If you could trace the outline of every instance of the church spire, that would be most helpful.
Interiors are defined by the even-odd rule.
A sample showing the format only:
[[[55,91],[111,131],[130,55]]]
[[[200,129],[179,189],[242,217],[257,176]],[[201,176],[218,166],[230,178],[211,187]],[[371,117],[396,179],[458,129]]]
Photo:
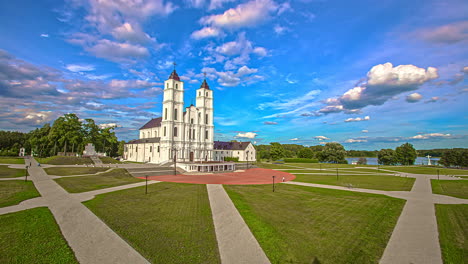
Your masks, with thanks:
[[[180,79],[176,71],[175,66],[177,65],[174,61],[173,66],[174,64],[174,69],[172,73],[171,74],[168,79],[173,79],[179,81],[180,81]]]
[[[204,88],[209,90],[210,89],[209,86],[206,81],[206,73],[204,73],[205,78],[200,88]]]

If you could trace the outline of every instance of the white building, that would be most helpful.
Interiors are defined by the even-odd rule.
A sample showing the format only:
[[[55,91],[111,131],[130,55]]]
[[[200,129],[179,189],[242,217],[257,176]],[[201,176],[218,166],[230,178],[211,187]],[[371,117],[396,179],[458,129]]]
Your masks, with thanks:
[[[139,139],[131,141],[125,144],[123,158],[130,161],[156,163],[163,163],[175,161],[182,162],[213,161],[213,140],[214,136],[213,113],[213,92],[209,87],[205,79],[201,86],[196,92],[196,105],[192,105],[184,108],[184,85],[175,70],[171,74],[168,80],[164,81],[164,90],[162,112],[162,117],[152,119],[142,127],[140,129]]]
[[[252,162],[256,161],[256,151],[253,145],[249,142],[228,142],[214,141],[214,161],[224,161],[226,157],[238,158],[238,161],[252,161]]]

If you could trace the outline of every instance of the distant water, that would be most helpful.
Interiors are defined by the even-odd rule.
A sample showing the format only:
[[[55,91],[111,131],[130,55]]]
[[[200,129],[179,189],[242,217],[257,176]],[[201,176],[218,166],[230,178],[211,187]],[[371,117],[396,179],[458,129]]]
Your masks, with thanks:
[[[428,161],[427,157],[417,157],[416,161],[415,161],[414,165],[427,165],[428,163]],[[378,161],[377,158],[366,158],[367,160],[367,165],[378,165]],[[352,162],[356,162],[360,159],[358,158],[346,158],[349,164],[352,164]],[[431,164],[434,165],[438,165],[438,162],[440,158],[431,158]]]

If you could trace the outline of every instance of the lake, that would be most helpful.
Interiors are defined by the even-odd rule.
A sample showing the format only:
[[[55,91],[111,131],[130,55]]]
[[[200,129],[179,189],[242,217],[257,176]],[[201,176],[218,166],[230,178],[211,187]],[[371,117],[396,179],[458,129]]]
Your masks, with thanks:
[[[428,161],[427,157],[417,157],[416,161],[415,161],[414,165],[427,165]],[[377,158],[366,158],[367,160],[367,165],[378,165],[378,161]],[[352,162],[356,162],[360,159],[358,158],[346,158],[349,164],[352,164]],[[440,158],[431,158],[431,164],[433,165],[437,165]]]

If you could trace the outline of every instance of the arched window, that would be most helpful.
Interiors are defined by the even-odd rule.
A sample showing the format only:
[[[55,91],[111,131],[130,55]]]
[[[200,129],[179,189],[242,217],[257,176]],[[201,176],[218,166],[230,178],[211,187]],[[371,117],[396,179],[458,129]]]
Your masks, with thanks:
[[[189,123],[193,124],[193,118],[191,118],[191,122]]]
[[[208,114],[205,114],[205,124],[208,124]]]
[[[174,127],[174,137],[177,137],[177,127]]]
[[[208,92],[206,92],[206,96],[208,96]]]
[[[199,92],[199,96],[201,96],[201,92]]]
[[[201,113],[198,113],[198,124],[201,124]]]
[[[136,146],[136,151],[134,152],[138,152],[138,146]]]
[[[152,152],[152,146],[150,146],[149,152]]]
[[[163,128],[164,132],[163,130],[163,135],[166,136],[166,127]]]
[[[178,84],[176,82],[175,87],[177,90],[178,88]]]
[[[174,120],[177,120],[177,118],[178,114],[177,116],[178,112],[177,109],[174,109]]]
[[[205,138],[207,141],[208,137],[208,130],[206,130],[205,133]]]
[[[164,113],[165,117],[165,120],[167,120],[167,109],[166,107],[164,112],[166,113]]]
[[[159,154],[160,150],[160,146],[157,147],[157,151]]]

